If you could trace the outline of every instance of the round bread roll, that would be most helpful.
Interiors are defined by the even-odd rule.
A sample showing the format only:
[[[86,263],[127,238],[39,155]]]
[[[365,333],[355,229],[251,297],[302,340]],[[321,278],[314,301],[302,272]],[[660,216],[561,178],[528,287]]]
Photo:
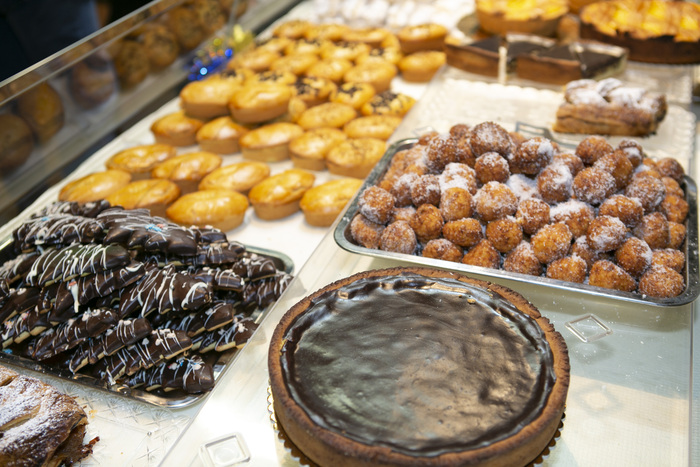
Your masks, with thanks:
[[[280,84],[276,85],[272,84],[247,84],[236,91],[229,102],[229,109],[234,119],[241,123],[258,123],[273,119],[282,115],[287,111],[292,92],[289,86]]]
[[[388,140],[402,121],[401,117],[389,115],[371,115],[357,118],[347,123],[342,129],[349,138],[363,138],[367,137],[380,139],[385,141]]]
[[[196,190],[200,181],[208,174],[221,166],[222,161],[221,157],[214,153],[203,151],[198,151],[179,155],[169,159],[157,165],[151,172],[152,178],[169,180],[177,184],[180,189],[181,193],[189,193]]]
[[[312,188],[305,193],[300,202],[300,207],[308,223],[313,226],[326,227],[330,226],[361,187],[363,182],[362,180],[354,178],[344,178],[330,181]]]
[[[344,82],[361,83],[370,83],[378,94],[389,89],[393,78],[397,75],[398,71],[396,66],[386,61],[375,61],[358,65],[347,71],[344,77]]]
[[[194,81],[187,84],[181,91],[179,95],[182,108],[186,114],[192,117],[200,119],[208,119],[229,114],[228,103],[235,91],[241,87],[241,84],[237,83],[236,80],[223,78],[216,75],[201,81]]]
[[[280,52],[267,48],[256,48],[237,54],[227,65],[227,69],[248,69],[254,72],[259,72],[267,70],[272,64],[282,56]]]
[[[335,91],[337,87],[334,82],[324,78],[313,77],[309,76],[304,76],[297,79],[292,87],[293,96],[304,102],[307,107],[312,107],[327,102],[331,94]]]
[[[346,72],[351,69],[353,65],[350,61],[343,59],[331,59],[329,60],[321,60],[313,65],[306,71],[306,75],[316,77],[328,79],[336,83],[341,83]]]
[[[144,180],[133,181],[110,195],[105,199],[113,206],[121,206],[127,209],[137,209],[141,208],[150,209],[151,215],[163,217],[166,213],[166,207],[177,199],[180,195],[180,190],[176,184],[168,180],[156,179],[148,179]]]
[[[270,70],[275,71],[283,71],[290,72],[298,76],[302,75],[313,65],[319,61],[318,55],[311,53],[298,53],[281,57],[270,65]]]
[[[218,168],[203,178],[199,184],[199,190],[209,190],[222,189],[239,192],[245,194],[254,186],[266,178],[270,175],[270,169],[268,165],[262,162],[252,161],[243,161]]]
[[[370,99],[362,106],[361,111],[363,115],[391,115],[403,117],[415,104],[415,99],[403,93],[397,93],[390,91],[385,91],[374,96]]]
[[[298,118],[297,122],[303,129],[308,130],[318,128],[342,128],[348,122],[357,116],[356,111],[349,105],[331,102],[327,102],[310,108],[304,111]]]
[[[63,127],[65,118],[64,108],[59,94],[48,82],[43,82],[30,89],[16,98],[17,112],[31,129],[39,142],[46,142]]]
[[[105,199],[131,182],[131,174],[121,170],[107,170],[100,172],[92,173],[66,184],[60,191],[58,197],[59,201],[67,201],[84,203],[96,201]]]
[[[26,162],[34,147],[34,142],[31,129],[23,119],[13,114],[5,113],[7,114],[0,114],[0,169],[9,170],[19,167]]]
[[[302,134],[303,130],[300,126],[293,123],[285,122],[278,122],[259,127],[249,132],[241,137],[239,142],[243,157],[248,159],[266,162],[275,162],[284,160],[289,158],[288,145],[292,139]]]
[[[298,169],[290,169],[266,178],[251,189],[248,196],[257,216],[264,220],[276,220],[291,215],[300,210],[299,203],[304,193],[313,186],[316,177],[309,172]]]
[[[398,39],[403,53],[410,54],[420,51],[434,50],[435,51],[441,51],[443,47],[443,43],[448,31],[444,26],[434,23],[428,23],[424,24],[408,26],[401,29],[397,34]]]
[[[219,154],[232,154],[239,151],[239,141],[240,137],[248,132],[248,129],[237,123],[229,116],[223,116],[206,123],[197,131],[196,138],[197,142],[202,150]]]
[[[183,111],[177,111],[157,119],[151,126],[151,130],[157,143],[168,144],[174,146],[189,146],[196,143],[196,132],[203,126],[204,122],[198,119],[187,116]]]
[[[308,170],[321,171],[326,169],[325,157],[330,148],[347,138],[346,134],[342,131],[336,128],[318,128],[306,132],[290,141],[289,146],[289,151],[290,157],[295,167]]]
[[[352,82],[348,83],[344,83],[337,87],[336,91],[332,92],[329,98],[330,101],[349,105],[359,111],[363,105],[371,99],[376,93],[376,91],[372,85],[368,83],[359,83]]]
[[[337,175],[356,178],[363,179],[370,173],[372,169],[381,158],[386,150],[386,143],[380,139],[372,138],[360,138],[358,139],[349,139],[339,143],[329,150],[326,156],[326,162],[329,172]]]
[[[425,82],[430,81],[435,74],[446,62],[446,56],[443,51],[424,51],[416,52],[406,56],[400,60],[398,66],[405,81],[414,82]]]
[[[245,217],[245,213],[249,205],[248,199],[243,195],[234,191],[219,189],[210,189],[186,194],[173,203],[167,210],[167,217],[179,224],[187,226],[194,225],[201,227],[210,226],[217,228],[224,232],[232,230],[241,225]]]
[[[136,180],[146,178],[150,175],[150,171],[158,164],[176,155],[176,148],[170,145],[157,143],[148,145],[141,145],[125,149],[115,154],[107,160],[106,165],[108,169],[125,171],[132,175],[132,180]]]

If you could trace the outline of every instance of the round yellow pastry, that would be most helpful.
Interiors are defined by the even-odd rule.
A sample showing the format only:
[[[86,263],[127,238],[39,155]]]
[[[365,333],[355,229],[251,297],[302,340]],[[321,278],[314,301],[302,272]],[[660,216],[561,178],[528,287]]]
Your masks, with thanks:
[[[388,62],[375,61],[357,65],[346,72],[343,78],[345,82],[362,83],[366,83],[371,84],[377,93],[385,91],[389,89],[393,78],[397,75],[398,71],[396,66]]]
[[[316,77],[328,79],[337,83],[341,82],[346,72],[351,69],[353,65],[350,61],[343,59],[334,59],[330,60],[321,60],[313,65],[306,71],[306,75]]]
[[[286,37],[273,36],[256,44],[256,49],[265,49],[280,54],[280,55],[284,53],[284,49],[289,45],[289,43],[293,40]]]
[[[425,82],[430,81],[435,74],[446,62],[446,54],[441,51],[436,51],[430,50],[416,52],[405,56],[400,60],[398,66],[404,80],[410,82]]]
[[[169,159],[155,167],[151,172],[152,178],[159,179],[167,179],[177,184],[182,193],[188,193],[196,190],[200,180],[205,176],[217,168],[221,166],[222,161],[221,157],[214,153],[203,151],[182,154]]]
[[[234,191],[219,189],[210,189],[186,194],[173,203],[166,211],[167,217],[179,224],[187,226],[195,225],[200,227],[211,226],[226,232],[232,230],[241,225],[245,217],[245,213],[249,205],[248,199],[243,195]]]
[[[343,59],[351,61],[355,61],[360,56],[364,54],[368,54],[371,50],[370,46],[365,43],[357,42],[348,42],[342,41],[340,42],[328,42],[323,45],[320,51],[320,55],[322,59]]]
[[[338,23],[325,23],[321,24],[313,24],[304,34],[304,38],[309,39],[321,39],[331,41],[340,41],[345,33],[350,29],[349,26]]]
[[[229,103],[229,109],[234,119],[239,122],[244,123],[258,123],[273,119],[282,115],[287,111],[290,98],[292,97],[292,92],[289,86],[280,84],[247,84],[235,92]]]
[[[355,195],[362,185],[363,181],[355,178],[344,178],[330,181],[320,185],[313,187],[305,193],[300,202],[300,207],[308,223],[313,226],[326,227],[332,225],[335,220],[343,210],[347,204]]]
[[[127,172],[120,170],[107,170],[90,174],[68,183],[60,190],[58,197],[59,201],[71,201],[83,203],[106,199],[108,196],[127,185],[131,180],[131,175]]]
[[[208,119],[219,116],[228,115],[228,103],[234,93],[241,85],[234,80],[230,80],[216,75],[201,81],[194,81],[187,84],[180,92],[180,101],[183,109],[187,115],[200,119]]]
[[[320,52],[324,44],[329,41],[318,39],[306,39],[302,38],[291,42],[286,46],[284,51],[285,55],[290,55],[304,53],[310,53],[318,55]]]
[[[338,86],[336,91],[332,92],[329,98],[330,101],[349,105],[355,109],[360,110],[362,106],[376,94],[376,91],[372,85],[368,83],[358,83],[350,82],[348,83],[344,83]]]
[[[297,122],[303,129],[307,130],[326,127],[335,128],[342,128],[348,122],[356,117],[357,113],[350,105],[328,102],[306,109],[299,117]]]
[[[253,187],[249,193],[249,198],[257,216],[264,220],[272,220],[286,217],[300,210],[299,203],[304,193],[314,185],[315,177],[312,173],[298,169],[291,169],[268,177]]]
[[[281,53],[268,48],[255,48],[237,54],[227,63],[227,69],[239,69],[241,68],[248,69],[254,72],[259,72],[267,70],[271,65],[282,56]]]
[[[387,29],[370,27],[368,28],[361,28],[351,29],[343,35],[342,40],[349,42],[360,42],[368,44],[371,48],[380,47],[382,43],[391,34]]]
[[[402,121],[401,117],[390,115],[371,115],[357,118],[345,124],[343,130],[348,137],[353,138],[376,138],[387,141]]]
[[[239,142],[243,158],[265,162],[275,162],[284,160],[289,158],[288,145],[292,139],[302,134],[304,130],[299,125],[287,122],[278,122],[262,126],[252,130],[240,138]]]
[[[313,65],[319,61],[318,55],[311,53],[299,53],[297,54],[287,55],[277,60],[270,66],[270,70],[275,71],[283,71],[290,72],[298,76],[302,75]]]
[[[170,145],[155,143],[157,144],[141,145],[128,148],[117,153],[108,159],[106,163],[106,168],[114,170],[121,170],[130,173],[133,180],[148,177],[152,169],[158,164],[176,155],[176,148]]]
[[[199,190],[223,189],[237,192],[245,194],[254,186],[270,175],[270,168],[266,163],[254,161],[243,161],[218,168],[203,178],[199,185]]]
[[[308,76],[298,78],[292,87],[293,95],[303,101],[307,107],[315,106],[327,102],[330,96],[337,88],[336,84],[328,79]]]
[[[326,156],[326,164],[330,172],[337,175],[356,178],[363,179],[370,173],[372,169],[381,158],[386,150],[386,143],[382,140],[374,138],[360,138],[358,139],[349,139],[339,143],[330,149]]]
[[[318,128],[306,132],[290,141],[289,146],[289,155],[295,167],[302,169],[320,171],[325,170],[326,166],[325,158],[328,151],[336,144],[347,139],[346,133],[336,128]]]
[[[441,51],[443,47],[443,43],[448,31],[444,26],[434,23],[426,23],[418,25],[408,26],[401,29],[397,34],[398,39],[403,53],[408,54],[420,51],[432,50]]]
[[[391,115],[403,117],[415,104],[415,99],[403,93],[397,93],[390,91],[385,91],[374,96],[370,99],[362,106],[361,111],[363,115]]]
[[[151,130],[155,137],[156,143],[167,144],[174,146],[189,146],[196,143],[196,133],[202,126],[204,122],[198,119],[187,116],[183,111],[178,111],[159,118],[151,126]]]
[[[180,190],[176,184],[168,180],[156,179],[147,179],[132,182],[111,194],[106,199],[113,206],[121,206],[127,209],[135,209],[144,208],[149,209],[152,216],[164,216],[166,207],[177,199],[180,195]]]
[[[248,129],[237,123],[229,116],[223,116],[205,123],[196,134],[196,140],[202,150],[219,154],[232,154],[239,151],[239,141],[240,137],[248,132]]]
[[[289,20],[278,25],[273,29],[272,34],[278,37],[285,37],[291,39],[298,39],[304,36],[308,30],[312,27],[312,23],[305,20]]]

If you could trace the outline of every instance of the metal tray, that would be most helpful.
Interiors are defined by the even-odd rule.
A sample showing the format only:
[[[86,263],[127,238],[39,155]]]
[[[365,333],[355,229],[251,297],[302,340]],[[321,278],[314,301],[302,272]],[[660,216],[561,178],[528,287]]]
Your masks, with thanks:
[[[189,406],[204,397],[208,393],[194,394],[188,394],[177,391],[170,393],[149,392],[138,389],[133,389],[121,384],[110,384],[97,378],[79,373],[75,375],[68,370],[54,367],[23,357],[0,351],[0,363],[6,363],[78,383],[82,385],[162,407],[179,408]],[[294,269],[293,261],[286,255],[280,252],[252,246],[246,246],[246,251],[266,257],[272,260],[278,270],[291,274]],[[238,350],[234,349],[219,354],[213,363],[215,382],[237,356]],[[0,262],[4,262],[11,257],[11,250],[12,240],[8,239],[0,245]],[[268,310],[274,305],[271,305],[263,309],[254,310],[253,316],[258,324],[262,321]]]
[[[597,287],[590,285],[552,279],[542,276],[534,276],[497,269],[492,269],[418,256],[367,248],[355,243],[350,234],[350,223],[357,212],[359,194],[366,188],[377,184],[386,172],[394,155],[400,151],[412,147],[419,139],[409,138],[398,141],[389,147],[384,155],[366,179],[363,185],[351,202],[336,227],[334,234],[335,241],[342,248],[353,253],[452,270],[471,273],[549,287],[557,289],[576,290],[586,294],[616,299],[648,305],[666,307],[683,305],[694,301],[700,294],[698,250],[698,221],[697,188],[695,182],[686,175],[683,186],[689,206],[689,212],[686,222],[687,229],[684,250],[686,257],[686,263],[684,271],[685,289],[679,296],[668,298],[655,298],[636,293],[632,293]]]

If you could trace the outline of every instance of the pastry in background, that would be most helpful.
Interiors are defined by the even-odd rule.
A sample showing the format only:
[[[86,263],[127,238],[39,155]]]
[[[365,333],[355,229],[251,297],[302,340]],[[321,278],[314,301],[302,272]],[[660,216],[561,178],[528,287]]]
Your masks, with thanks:
[[[0,169],[7,170],[12,170],[24,164],[29,157],[34,147],[34,140],[31,129],[22,118],[10,113],[0,114]]]
[[[525,2],[517,0],[476,0],[476,13],[481,29],[487,33],[504,35],[510,32],[516,32],[534,34],[545,36],[553,36],[556,32],[558,22],[568,11],[568,0],[536,0]]]
[[[337,90],[332,92],[329,98],[330,101],[349,105],[356,110],[360,110],[360,108],[376,94],[376,91],[372,85],[368,83],[344,83],[337,87]]]
[[[180,189],[181,194],[189,193],[197,190],[199,182],[208,174],[221,166],[222,161],[221,157],[216,154],[204,151],[195,152],[178,155],[163,162],[154,167],[151,173],[152,178],[169,180],[177,184]]]
[[[168,27],[175,35],[180,46],[185,52],[193,49],[203,41],[205,37],[205,31],[200,23],[195,11],[185,6],[181,6],[173,9],[168,12],[165,20]]]
[[[36,85],[16,98],[16,110],[18,114],[29,126],[39,142],[43,143],[47,141],[59,131],[63,127],[65,119],[64,107],[60,95],[48,82],[44,81]]]
[[[317,186],[313,187],[304,194],[300,202],[300,207],[305,217],[306,222],[313,226],[326,227],[330,226],[357,192],[362,185],[364,181],[354,178],[344,178],[327,182]]]
[[[179,224],[187,226],[194,225],[200,227],[211,226],[225,232],[232,230],[241,225],[245,217],[245,213],[249,205],[248,199],[243,195],[234,191],[210,189],[210,190],[198,191],[184,195],[167,208],[167,217]]]
[[[120,170],[108,170],[100,172],[95,172],[68,183],[60,190],[58,197],[59,201],[65,201],[85,203],[105,199],[112,194],[130,183],[132,178],[130,173]]]
[[[243,161],[218,168],[203,178],[199,185],[199,190],[214,190],[221,189],[239,192],[246,195],[250,189],[270,175],[270,168],[265,162],[251,161]]]
[[[312,107],[327,102],[332,94],[336,91],[337,87],[334,82],[324,78],[313,77],[309,76],[304,76],[299,78],[293,83],[292,90],[293,96],[301,100],[308,107]]]
[[[233,154],[239,151],[239,138],[250,130],[235,122],[230,116],[223,116],[210,121],[206,123],[197,131],[196,138],[197,142],[202,150],[220,154]]]
[[[137,180],[146,178],[150,175],[150,171],[158,164],[176,155],[176,148],[170,145],[155,143],[157,144],[142,145],[131,147],[120,151],[109,158],[105,164],[108,169],[125,171],[132,175],[132,180]]]
[[[442,45],[448,32],[447,28],[439,24],[431,23],[419,24],[421,25],[406,26],[400,29],[396,35],[400,43],[401,51],[405,54],[409,54],[421,51],[426,51],[430,50],[437,51],[442,51]]]
[[[110,58],[104,54],[97,52],[87,57],[72,68],[69,75],[69,87],[74,100],[82,107],[86,109],[91,109],[107,101],[114,93],[116,89],[116,79],[115,72]]]
[[[299,204],[304,193],[312,187],[316,177],[309,172],[298,169],[290,169],[266,178],[251,189],[248,196],[257,216],[264,220],[275,220],[289,216],[300,210]]]
[[[201,120],[187,116],[184,111],[177,111],[157,119],[150,127],[157,143],[175,146],[189,146],[196,143],[196,132],[205,124]]]
[[[176,184],[168,180],[156,179],[146,179],[132,182],[108,196],[106,199],[112,206],[121,206],[128,210],[142,208],[149,209],[152,216],[157,216],[164,217],[166,214],[166,208],[180,196],[180,190]]]
[[[222,28],[226,23],[226,16],[225,11],[219,0],[191,0],[190,5],[196,16],[198,23],[204,30],[206,35],[210,35]]]
[[[290,20],[279,24],[274,28],[272,33],[274,36],[283,37],[290,39],[301,39],[312,26],[311,22],[304,20]]]
[[[160,23],[150,22],[143,26],[139,36],[139,41],[143,44],[146,54],[153,69],[157,69],[164,68],[172,64],[178,57],[180,50],[175,34],[164,25]]]
[[[278,162],[289,158],[288,145],[292,139],[302,134],[304,130],[297,124],[286,122],[278,122],[259,127],[250,131],[241,137],[239,141],[241,152],[244,158],[264,162]]]
[[[123,87],[128,88],[135,86],[144,80],[150,71],[150,61],[146,50],[143,44],[135,40],[125,39],[118,44],[116,53],[113,58],[116,72],[120,82]]]

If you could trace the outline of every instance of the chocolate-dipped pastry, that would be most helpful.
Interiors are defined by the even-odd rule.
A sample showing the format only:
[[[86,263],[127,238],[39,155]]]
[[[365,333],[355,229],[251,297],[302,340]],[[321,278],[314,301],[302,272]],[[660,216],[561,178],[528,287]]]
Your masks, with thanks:
[[[75,280],[65,283],[55,283],[41,289],[41,296],[40,303],[37,305],[40,313],[47,313],[47,318],[51,325],[55,325],[65,322],[74,317],[79,313],[79,305],[70,289],[75,287],[68,284],[74,284]]]
[[[133,261],[126,266],[101,272],[91,275],[78,278],[75,282],[75,291],[77,302],[81,305],[85,305],[99,297],[106,297],[118,290],[133,284],[144,276],[146,272],[146,268],[144,264],[140,262]],[[73,281],[68,283],[68,286],[72,287]]]
[[[48,359],[60,353],[73,348],[88,338],[96,336],[102,333],[117,322],[117,318],[115,312],[110,309],[97,309],[93,310],[88,310],[79,316],[46,331],[39,338],[35,346],[34,358],[39,361]]]
[[[200,353],[206,353],[213,350],[221,352],[234,348],[240,348],[244,346],[258,327],[258,326],[251,317],[236,314],[230,326],[201,334],[193,339],[193,347]]]
[[[40,253],[36,251],[25,253],[23,253],[3,263],[0,267],[0,279],[7,282],[9,284],[13,284],[27,273],[36,259],[40,256]]]
[[[121,320],[115,325],[96,337],[88,339],[80,344],[73,353],[69,365],[69,369],[74,373],[87,364],[94,364],[101,359],[106,356],[112,355],[122,348],[135,343],[151,334],[153,329],[149,321],[145,318],[137,318],[132,320]]]
[[[145,390],[150,391],[161,388],[166,392],[174,390],[182,390],[189,394],[201,393],[210,390],[214,384],[214,376],[212,366],[204,361],[197,355],[190,357],[180,357],[171,362],[165,362],[146,370],[142,370],[127,380],[127,384],[132,387],[139,387],[143,386]]]
[[[232,322],[234,318],[234,310],[232,305],[227,303],[219,302],[207,308],[196,313],[192,313],[188,315],[165,320],[170,315],[160,315],[153,318],[153,324],[157,327],[181,331],[185,331],[190,338],[194,337],[206,331],[213,331]]]
[[[25,280],[28,285],[39,286],[49,285],[55,281],[67,281],[77,276],[96,273],[115,268],[125,266],[132,261],[128,251],[120,245],[105,245],[95,244],[85,245],[77,244],[65,248],[49,250],[41,255],[33,264],[26,276]]]
[[[124,375],[130,376],[143,369],[147,369],[165,360],[171,359],[192,347],[192,340],[182,331],[175,331],[164,329],[153,330],[149,337],[100,360],[97,365],[97,374],[101,379],[109,381],[116,381]]]
[[[102,211],[110,207],[110,204],[105,200],[98,200],[98,201],[82,203],[73,201],[57,201],[44,208],[40,211],[32,215],[32,218],[49,216],[57,214],[70,214],[70,215],[94,218]]]
[[[247,283],[242,295],[242,299],[239,305],[239,309],[247,309],[253,307],[264,308],[273,303],[279,298],[291,281],[293,277],[285,272],[279,272],[273,276],[258,281]]]
[[[231,268],[235,272],[242,277],[250,281],[254,281],[273,276],[277,273],[277,269],[274,263],[271,259],[252,253],[247,253],[237,261]]]
[[[104,243],[119,243],[131,249],[141,248],[147,251],[155,251],[184,256],[194,256],[197,250],[197,241],[196,236],[192,230],[170,222],[163,218],[151,215],[147,209],[124,210],[120,208],[110,208],[100,213],[96,218],[104,223],[106,232]]]
[[[245,285],[244,279],[231,269],[216,269],[208,267],[206,267],[199,269],[194,269],[187,271],[190,273],[196,278],[211,285],[212,288],[216,290],[222,290],[236,292],[242,292]]]
[[[38,246],[63,246],[75,243],[91,243],[100,240],[103,232],[103,224],[96,219],[68,214],[55,214],[41,217],[31,218],[18,227],[13,233],[16,251],[29,251]]]
[[[198,310],[211,301],[211,291],[205,282],[199,281],[186,274],[178,272],[173,266],[167,266],[163,269],[153,268],[138,282],[124,289],[120,300],[120,316],[126,317],[137,311],[143,318],[155,310],[162,314],[173,310],[177,312],[190,312]]]
[[[40,289],[33,287],[20,287],[22,288],[10,289],[0,302],[0,323],[1,323],[19,314],[35,309],[39,303],[40,299]]]
[[[210,226],[205,226],[201,227],[195,226],[190,227],[190,228],[194,234],[197,242],[199,245],[219,243],[223,243],[228,241],[227,238],[226,233],[214,227]]]
[[[16,345],[21,343],[29,337],[38,335],[50,326],[45,317],[34,309],[32,310],[23,312],[18,314],[12,318],[5,321],[2,326],[0,337],[2,343],[2,347],[6,348],[11,345]]]
[[[240,260],[246,252],[245,247],[237,242],[233,241],[224,243],[215,243],[207,245],[202,245],[198,246],[196,255],[194,259],[193,264],[197,266],[215,266],[234,263]]]

